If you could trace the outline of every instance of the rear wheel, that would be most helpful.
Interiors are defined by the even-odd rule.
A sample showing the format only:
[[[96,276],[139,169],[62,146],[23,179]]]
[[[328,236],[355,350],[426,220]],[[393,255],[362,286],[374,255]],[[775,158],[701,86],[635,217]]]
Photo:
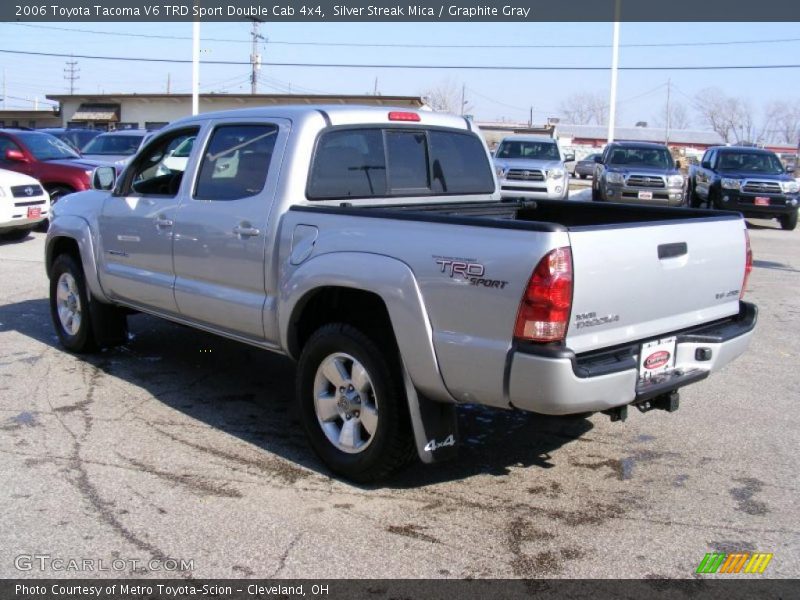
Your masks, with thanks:
[[[791,231],[795,229],[797,225],[798,219],[798,213],[796,210],[784,215],[779,216],[779,221],[782,229]]]
[[[366,334],[348,324],[336,323],[323,326],[313,334],[304,347],[298,366],[297,392],[301,418],[311,446],[323,462],[334,472],[356,482],[369,482],[384,478],[410,460],[414,451],[405,391],[395,357],[388,357]]]

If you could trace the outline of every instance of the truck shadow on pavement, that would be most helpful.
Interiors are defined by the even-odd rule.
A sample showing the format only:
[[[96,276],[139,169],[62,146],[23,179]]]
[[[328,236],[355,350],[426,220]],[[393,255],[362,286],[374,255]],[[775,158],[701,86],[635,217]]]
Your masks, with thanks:
[[[224,448],[206,447],[195,438],[175,435],[164,421],[163,410],[157,423],[151,422],[147,407],[126,412],[126,418],[145,422],[153,428],[153,443],[180,443],[192,449],[238,465],[249,462],[261,469],[292,471],[294,477],[280,476],[290,482],[308,475],[296,466],[302,466],[323,476],[335,478],[315,456],[308,445],[294,406],[294,365],[289,359],[211,334],[145,315],[129,316],[131,339],[128,344],[93,355],[73,356],[61,348],[50,320],[48,301],[44,298],[0,306],[0,332],[16,331],[59,352],[56,358],[44,356],[40,359],[49,360],[51,377],[64,367],[61,358],[88,363],[101,372],[97,385],[102,386],[102,373],[131,384],[132,399],[121,398],[120,402],[130,402],[135,406],[150,397],[191,419],[256,447],[256,454],[266,451],[290,463],[267,457],[260,466],[249,457],[254,453],[236,442],[223,444]],[[547,417],[518,411],[493,410],[477,406],[463,406],[459,413],[461,441],[459,456],[456,460],[433,466],[413,465],[379,487],[411,488],[483,474],[506,476],[512,467],[552,468],[551,452],[578,439],[594,427],[588,419]],[[176,415],[174,426],[185,425],[183,417]],[[4,360],[14,360],[15,356],[3,356]]]

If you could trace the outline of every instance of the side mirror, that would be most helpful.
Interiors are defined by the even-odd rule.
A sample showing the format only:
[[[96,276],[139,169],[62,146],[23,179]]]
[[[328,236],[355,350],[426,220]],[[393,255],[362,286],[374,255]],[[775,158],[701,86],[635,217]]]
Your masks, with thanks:
[[[791,165],[787,165],[785,169],[786,173],[794,173],[796,169],[795,166]]]
[[[702,161],[701,163],[701,167],[705,169],[710,169],[711,167],[710,163],[707,161]]]
[[[593,158],[594,162],[599,164],[602,163],[602,156],[598,156],[600,155],[596,156],[595,155],[594,160]]]
[[[679,160],[675,160],[675,168],[677,169],[681,169],[682,167],[681,161]]]
[[[29,162],[22,151],[14,149],[7,149],[5,153],[5,159],[10,161]]]
[[[575,154],[573,153],[566,153],[564,156],[564,162],[571,162],[575,161]]]
[[[116,169],[112,166],[99,166],[93,171],[91,179],[91,188],[97,190],[111,190],[114,186],[116,179]]]

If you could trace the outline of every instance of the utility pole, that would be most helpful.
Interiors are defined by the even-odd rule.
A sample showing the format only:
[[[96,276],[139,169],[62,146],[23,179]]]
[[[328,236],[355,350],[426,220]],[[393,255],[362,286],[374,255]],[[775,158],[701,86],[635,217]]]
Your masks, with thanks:
[[[614,136],[616,113],[617,80],[618,76],[619,52],[620,15],[621,11],[621,0],[616,0],[613,30],[612,55],[612,62],[610,92],[609,107],[609,116],[608,133],[607,138],[609,143],[614,140]]]
[[[668,145],[670,132],[671,122],[670,97],[671,79],[672,78],[668,78],[667,85],[666,113],[666,124],[665,141],[665,145]]]
[[[166,89],[166,93],[169,94],[171,93],[171,74],[169,73],[167,74]]]
[[[462,117],[464,114],[465,106],[466,102],[465,97],[465,84],[462,84],[461,104],[460,113]]]
[[[377,96],[378,94],[378,78],[376,77],[374,81],[373,96]]]
[[[251,69],[251,75],[250,79],[251,85],[251,94],[257,94],[258,72],[261,67],[261,62],[262,58],[258,51],[258,42],[266,39],[259,34],[259,28],[261,23],[258,19],[252,18],[251,39],[251,53],[250,57]]]
[[[2,106],[5,111],[6,108],[6,96],[7,92],[6,85],[6,70],[4,67],[3,72],[3,79],[2,100]]]
[[[530,109],[528,125],[529,128],[531,128],[533,123],[533,108],[531,105]]]
[[[64,79],[69,82],[69,91],[70,95],[74,95],[75,89],[75,81],[80,78],[78,74],[80,70],[77,66],[78,62],[74,60],[69,61],[65,61],[67,66],[64,69]]]

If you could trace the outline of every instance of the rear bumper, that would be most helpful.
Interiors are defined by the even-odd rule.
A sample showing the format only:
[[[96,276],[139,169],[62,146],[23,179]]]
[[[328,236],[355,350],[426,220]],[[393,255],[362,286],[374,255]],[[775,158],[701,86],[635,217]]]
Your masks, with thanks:
[[[559,347],[520,347],[513,353],[508,383],[509,399],[516,408],[544,414],[559,415],[600,411],[643,401],[703,379],[741,355],[748,348],[757,319],[757,308],[753,304],[741,302],[739,314],[730,318],[682,331],[662,334],[661,338],[673,336],[677,338],[675,370],[667,377],[655,383],[640,384],[638,380],[639,346],[644,340],[610,350],[577,355],[568,349]],[[697,356],[710,353],[707,360],[699,360]]]

